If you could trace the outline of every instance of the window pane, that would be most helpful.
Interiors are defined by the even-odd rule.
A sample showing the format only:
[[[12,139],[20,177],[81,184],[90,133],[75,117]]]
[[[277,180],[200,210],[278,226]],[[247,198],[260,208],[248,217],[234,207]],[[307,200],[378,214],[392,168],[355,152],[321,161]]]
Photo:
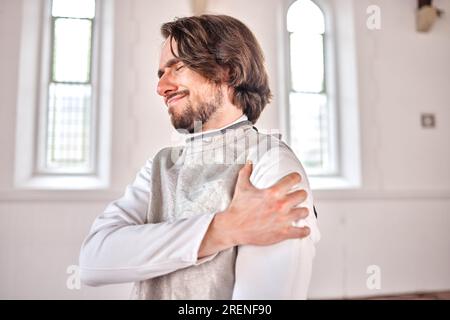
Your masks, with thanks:
[[[91,57],[91,20],[85,20],[57,18],[54,25],[53,71],[53,81],[64,82],[90,82]]]
[[[287,17],[287,28],[289,32],[299,32],[313,34],[323,34],[325,31],[325,21],[323,13],[320,9],[316,4],[309,0],[297,0],[292,4],[288,10]]]
[[[323,40],[323,35],[310,35],[299,33],[292,33],[290,36],[291,75],[292,79],[292,90],[299,92],[313,92],[318,93],[323,91],[324,85],[324,63]]]
[[[53,0],[52,7],[52,16],[57,17],[87,18],[94,18],[95,14],[95,0]]]
[[[77,85],[51,84],[49,88],[49,99],[47,125],[46,167],[51,169],[66,168],[82,168],[89,165],[89,155],[91,136],[91,85]]]
[[[322,172],[328,168],[330,156],[329,133],[329,123],[326,96],[322,94],[314,94],[290,93],[290,117],[291,139],[291,145],[293,149],[299,157],[308,173],[315,173]]]

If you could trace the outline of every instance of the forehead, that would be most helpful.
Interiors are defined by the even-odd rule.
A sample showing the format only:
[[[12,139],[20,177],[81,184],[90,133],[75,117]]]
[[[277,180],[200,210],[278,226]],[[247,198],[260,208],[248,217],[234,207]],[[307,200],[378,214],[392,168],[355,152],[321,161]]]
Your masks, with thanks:
[[[164,66],[168,61],[175,58],[175,57],[172,52],[171,48],[171,44],[172,44],[172,48],[175,54],[177,54],[177,43],[170,37],[169,36],[164,42],[161,49],[160,55],[160,59],[159,64],[160,68]]]

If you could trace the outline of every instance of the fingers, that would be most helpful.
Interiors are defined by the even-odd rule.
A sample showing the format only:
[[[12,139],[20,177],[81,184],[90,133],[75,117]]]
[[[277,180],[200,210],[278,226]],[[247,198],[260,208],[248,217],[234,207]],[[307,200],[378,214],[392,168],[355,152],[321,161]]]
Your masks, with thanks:
[[[306,226],[304,227],[298,227],[290,226],[288,232],[288,237],[293,239],[296,238],[303,238],[307,237],[310,233],[310,228]]]
[[[306,191],[304,190],[297,190],[286,195],[286,200],[291,208],[303,202],[307,199],[308,195]]]
[[[253,164],[249,159],[244,166],[240,169],[238,177],[237,184],[241,185],[242,186],[252,186],[251,182],[250,181],[250,177],[252,173],[253,168]]]
[[[299,220],[304,219],[309,215],[309,211],[307,207],[302,207],[300,208],[295,208],[290,211],[287,218],[290,223],[295,222]],[[291,225],[290,224],[288,231],[288,237],[291,238],[303,238],[309,235],[310,233],[310,228],[306,226],[302,227],[298,227]]]
[[[287,217],[288,221],[293,222],[303,219],[304,219],[309,215],[309,211],[308,208],[304,207],[300,207],[302,208],[295,208],[290,211],[287,215]]]
[[[281,194],[285,194],[296,185],[300,183],[302,178],[300,174],[296,172],[294,172],[285,176],[278,181],[275,185],[268,189],[272,189],[275,192]]]

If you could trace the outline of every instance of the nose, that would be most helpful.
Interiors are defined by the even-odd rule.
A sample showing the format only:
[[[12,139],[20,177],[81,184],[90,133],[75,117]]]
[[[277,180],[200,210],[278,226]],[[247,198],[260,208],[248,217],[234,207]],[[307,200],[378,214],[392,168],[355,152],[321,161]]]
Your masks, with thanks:
[[[177,90],[177,86],[173,79],[171,77],[169,72],[165,72],[159,80],[158,82],[157,89],[157,93],[161,96],[165,96],[171,92],[173,92]]]

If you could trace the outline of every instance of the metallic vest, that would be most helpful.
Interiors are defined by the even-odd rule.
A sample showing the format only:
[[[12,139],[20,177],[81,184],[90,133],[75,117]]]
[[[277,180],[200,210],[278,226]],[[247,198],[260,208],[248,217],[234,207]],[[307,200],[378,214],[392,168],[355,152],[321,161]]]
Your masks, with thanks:
[[[269,141],[268,136],[256,132],[250,121],[244,121],[220,131],[204,134],[188,139],[186,146],[162,149],[155,157],[152,164],[151,191],[147,217],[148,223],[156,223],[190,217],[197,215],[225,210],[231,201],[239,171],[249,156],[249,150],[259,145],[262,139]],[[237,248],[231,248],[221,252],[212,260],[172,272],[168,274],[136,283],[134,297],[138,299],[231,299],[234,285],[234,277]],[[270,148],[270,144],[265,143],[263,148],[257,152],[262,154]]]

